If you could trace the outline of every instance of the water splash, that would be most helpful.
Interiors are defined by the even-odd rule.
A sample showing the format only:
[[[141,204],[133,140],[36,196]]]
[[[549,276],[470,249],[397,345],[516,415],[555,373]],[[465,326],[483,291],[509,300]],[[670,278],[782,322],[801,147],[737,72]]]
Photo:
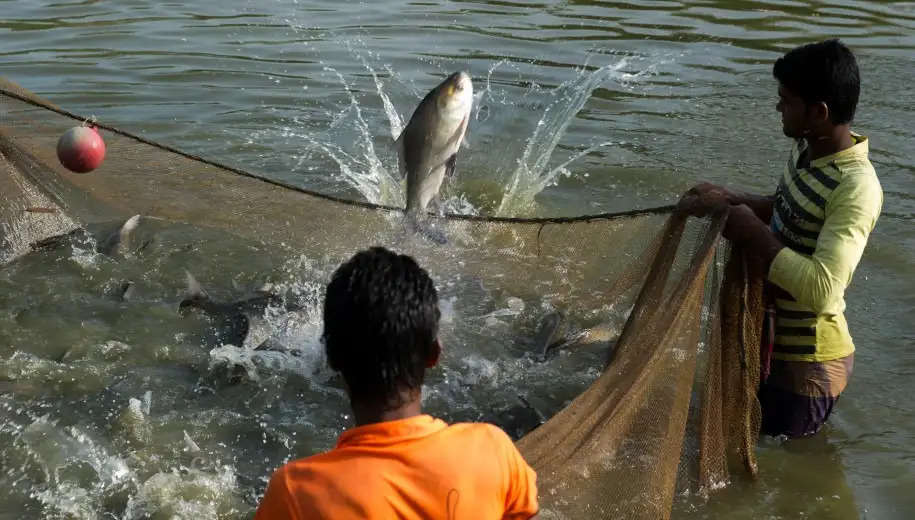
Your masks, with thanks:
[[[334,127],[343,126],[357,131],[358,139],[355,144],[356,150],[349,151],[332,139],[327,139],[323,136],[304,135],[310,146],[323,152],[338,165],[340,179],[363,195],[370,202],[384,205],[401,206],[405,204],[404,190],[396,173],[392,175],[384,164],[376,150],[372,131],[363,114],[360,102],[353,88],[342,74],[332,67],[324,67],[324,71],[335,75],[348,96],[350,103],[335,116],[327,132],[332,135]],[[380,81],[372,70],[379,95],[384,102],[391,129],[391,145],[402,128],[402,124]]]
[[[621,77],[621,71],[627,64],[627,60],[623,59],[614,64],[604,66],[590,73],[582,69],[577,77],[560,85],[549,94],[553,99],[546,107],[525,147],[522,155],[517,161],[517,167],[508,179],[507,188],[496,211],[498,216],[507,216],[530,213],[534,202],[534,197],[555,181],[558,175],[564,172],[567,165],[595,150],[611,143],[602,143],[591,146],[577,153],[557,167],[549,168],[553,153],[575,116],[588,100],[595,89],[611,78]]]
[[[135,485],[133,473],[122,458],[110,454],[87,433],[74,426],[62,428],[56,422],[45,415],[36,419],[22,431],[15,443],[21,446],[33,464],[43,475],[43,483],[34,489],[31,495],[45,506],[48,512],[53,511],[66,518],[94,519],[98,517],[107,498],[130,489]]]
[[[127,520],[154,518],[197,519],[224,518],[248,509],[237,496],[237,481],[234,469],[230,466],[224,466],[211,471],[206,471],[194,468],[156,473],[140,485],[136,494],[130,497],[123,518]]]
[[[659,62],[650,63],[636,73],[626,72],[638,58],[624,57],[595,69],[585,64],[574,77],[551,89],[529,81],[518,65],[503,59],[489,67],[474,96],[473,121],[466,138],[468,142],[459,159],[459,175],[444,185],[441,208],[444,213],[479,214],[481,201],[465,192],[461,177],[469,172],[471,177],[484,173],[490,178],[484,182],[490,186],[484,198],[493,202],[486,205],[498,216],[516,216],[536,214],[535,197],[562,176],[572,175],[569,165],[594,152],[620,143],[601,140],[572,153],[557,165],[554,155],[568,128],[596,89],[610,81],[625,88],[656,72]],[[347,93],[349,102],[332,120],[326,133],[319,136],[307,136],[306,140],[338,165],[340,180],[363,195],[369,202],[403,207],[404,187],[394,153],[382,154],[376,148],[371,128],[354,85],[337,70],[325,66],[325,71],[335,75],[337,81]],[[355,49],[351,43],[345,43],[349,52],[368,72],[391,134],[380,139],[397,139],[406,124],[390,95],[392,84],[410,93],[411,111],[421,94],[368,49]],[[494,74],[507,66],[514,68],[517,75],[509,88],[494,88]],[[354,150],[331,132],[335,128],[354,129],[358,137]],[[521,120],[503,107],[520,107],[535,111],[536,125],[524,127],[530,115]],[[505,135],[518,135],[519,131],[508,128],[519,125],[523,145],[506,141]],[[473,146],[476,137],[490,139],[487,148]],[[494,144],[499,150],[498,157],[488,153]],[[499,161],[512,165],[504,170],[498,166]],[[515,85],[528,85],[521,93]],[[491,116],[500,112],[503,119]]]
[[[294,312],[287,309],[284,302],[274,306],[268,306],[259,320],[265,336],[260,340],[250,344],[246,338],[246,346],[220,345],[210,351],[209,370],[219,367],[238,368],[244,371],[248,379],[255,381],[277,374],[294,374],[320,383],[329,378],[323,346],[320,340],[323,324],[321,313],[324,287],[316,281],[327,278],[331,264],[316,261],[303,254],[287,260],[281,270],[286,278],[268,286],[270,291],[283,297],[285,301],[294,302],[297,308]],[[255,348],[262,345],[271,347],[259,350]]]

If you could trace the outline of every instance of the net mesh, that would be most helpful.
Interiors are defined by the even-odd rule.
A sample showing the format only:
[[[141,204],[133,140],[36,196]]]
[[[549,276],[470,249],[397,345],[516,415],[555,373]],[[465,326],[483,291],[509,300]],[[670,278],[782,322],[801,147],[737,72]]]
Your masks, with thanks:
[[[536,472],[544,518],[669,518],[676,492],[706,493],[728,482],[733,470],[756,474],[755,451],[760,415],[755,393],[758,383],[761,320],[761,268],[719,240],[726,214],[700,220],[670,215],[670,208],[562,219],[522,219],[452,216],[433,219],[450,241],[444,248],[405,230],[402,211],[320,195],[197,158],[100,124],[108,148],[106,163],[91,174],[79,175],[64,170],[56,159],[56,138],[81,120],[8,82],[0,83],[0,265],[26,252],[42,240],[86,224],[139,214],[228,231],[240,237],[295,251],[319,251],[323,256],[340,261],[369,245],[382,244],[410,254],[433,273],[458,273],[493,286],[509,286],[519,297],[549,295],[554,304],[569,309],[613,309],[629,315],[598,380],[517,444]]]

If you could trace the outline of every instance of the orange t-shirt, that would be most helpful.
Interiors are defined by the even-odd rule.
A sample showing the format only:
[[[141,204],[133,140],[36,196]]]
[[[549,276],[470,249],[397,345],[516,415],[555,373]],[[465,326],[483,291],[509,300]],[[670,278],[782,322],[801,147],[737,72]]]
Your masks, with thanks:
[[[529,467],[507,435],[496,426],[482,423],[462,423],[449,425],[426,414],[405,419],[366,425],[345,431],[332,451],[289,462],[274,473],[254,520],[293,519],[474,519],[527,519],[538,512],[535,472]]]

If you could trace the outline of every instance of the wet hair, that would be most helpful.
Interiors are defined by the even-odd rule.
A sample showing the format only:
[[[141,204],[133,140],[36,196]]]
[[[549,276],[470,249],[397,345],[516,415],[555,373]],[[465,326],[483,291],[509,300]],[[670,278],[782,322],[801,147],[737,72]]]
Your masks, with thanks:
[[[858,65],[852,51],[837,39],[832,39],[795,48],[776,61],[773,68],[773,75],[781,84],[809,105],[824,102],[829,109],[831,123],[837,125],[850,123],[854,116],[860,93],[860,81]]]
[[[428,360],[435,354],[440,315],[437,292],[429,275],[410,256],[397,254],[381,247],[375,247],[358,253],[337,269],[327,287],[323,311],[324,328],[323,339],[329,364],[333,370],[341,372],[349,388],[351,401],[378,405],[390,409],[402,405],[401,395],[404,390],[418,390],[422,385]]]

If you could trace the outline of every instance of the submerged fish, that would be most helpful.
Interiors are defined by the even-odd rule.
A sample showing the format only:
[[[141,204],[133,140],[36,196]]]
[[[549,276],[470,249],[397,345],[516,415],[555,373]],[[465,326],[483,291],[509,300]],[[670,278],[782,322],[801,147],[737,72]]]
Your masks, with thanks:
[[[559,350],[589,346],[597,344],[605,345],[610,348],[610,344],[620,334],[616,327],[608,323],[602,323],[592,327],[576,330],[572,330],[566,322],[564,315],[558,311],[553,311],[544,316],[539,323],[537,332],[534,337],[533,344],[533,350],[541,361],[548,359],[551,355]]]
[[[123,302],[129,301],[133,297],[135,290],[135,285],[133,281],[127,280],[112,280],[108,287],[105,290],[105,295],[116,301]]]
[[[143,249],[149,244],[149,240],[138,244],[135,238],[135,232],[139,224],[140,219],[140,215],[134,215],[127,220],[113,233],[98,243],[97,251],[108,256],[123,255]]]
[[[497,425],[507,433],[512,439],[516,440],[545,423],[548,419],[545,415],[521,395],[517,395],[518,404],[513,405],[506,408],[491,411],[483,415],[482,420],[485,422],[489,422]]]
[[[205,313],[213,322],[217,340],[221,343],[234,345],[239,347],[251,345],[252,341],[260,343],[257,338],[251,338],[252,323],[261,322],[267,307],[282,305],[282,298],[275,294],[264,290],[257,291],[251,296],[234,302],[219,302],[212,300],[207,292],[191,274],[187,271],[187,291],[185,297],[179,304],[179,314],[186,317],[192,310],[197,309]]]
[[[470,76],[464,72],[455,72],[428,93],[414,111],[410,120],[396,142],[400,158],[400,169],[407,179],[407,212],[414,216],[423,214],[431,200],[437,196],[445,176],[454,174],[456,155],[463,141],[469,121],[473,98],[473,88]]]
[[[135,253],[144,249],[151,243],[150,239],[142,240],[136,237],[141,215],[134,215],[128,219],[115,230],[107,235],[103,239],[97,240],[96,252],[112,257]],[[64,234],[52,236],[35,242],[31,244],[31,250],[36,251],[41,250],[45,251],[52,250],[86,240],[89,235],[87,229],[81,227]]]

